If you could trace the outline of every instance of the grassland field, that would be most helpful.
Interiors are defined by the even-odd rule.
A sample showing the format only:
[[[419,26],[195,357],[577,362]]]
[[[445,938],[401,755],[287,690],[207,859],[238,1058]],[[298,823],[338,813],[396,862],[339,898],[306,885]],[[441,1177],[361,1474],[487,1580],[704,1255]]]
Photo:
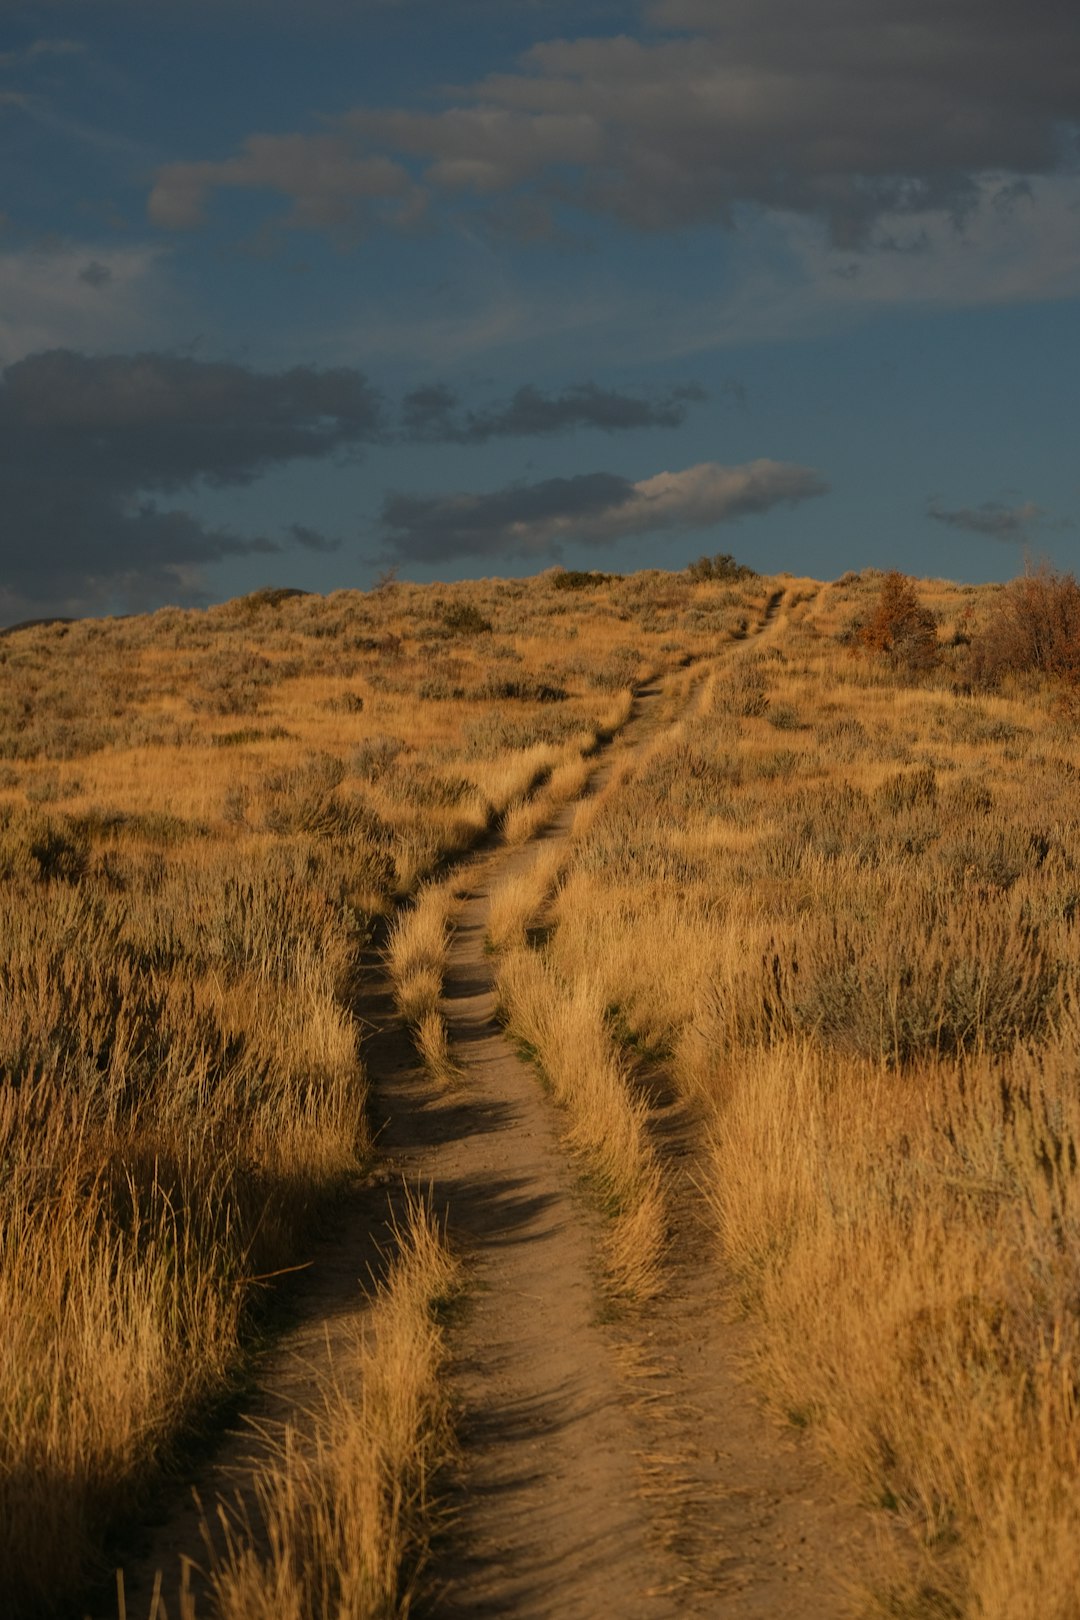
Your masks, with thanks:
[[[328,1214],[379,1156],[370,1128],[363,1034],[373,943],[390,963],[401,1017],[438,1084],[468,1092],[439,1010],[459,858],[486,840],[524,848],[560,804],[579,803],[570,838],[517,870],[491,901],[490,941],[505,1024],[541,1067],[608,1225],[602,1264],[615,1308],[643,1311],[663,1290],[674,1241],[668,1171],[640,1071],[662,1065],[695,1120],[696,1184],[733,1307],[752,1323],[752,1378],[780,1424],[797,1425],[895,1534],[867,1610],[899,1616],[1072,1620],[1080,1613],[1080,935],[1080,720],[1070,668],[992,657],[1017,588],[914,582],[919,617],[890,637],[874,630],[886,583],[872,570],[831,583],[696,573],[410,585],[318,597],[270,590],[210,609],[22,628],[0,638],[0,1585],[13,1620],[80,1613],[152,1489],[241,1376],[275,1276],[302,1262]],[[219,1618],[395,1615],[416,1596],[409,1557],[426,1494],[402,1481],[435,1478],[449,1420],[436,1303],[462,1282],[435,1221],[417,1205],[378,1307],[384,1326],[358,1355],[352,1403],[340,1392],[309,1449],[284,1452],[262,1495],[272,1556],[237,1542],[216,1570],[209,1610]],[[583,798],[598,750],[630,719],[641,688],[686,671],[682,714]]]

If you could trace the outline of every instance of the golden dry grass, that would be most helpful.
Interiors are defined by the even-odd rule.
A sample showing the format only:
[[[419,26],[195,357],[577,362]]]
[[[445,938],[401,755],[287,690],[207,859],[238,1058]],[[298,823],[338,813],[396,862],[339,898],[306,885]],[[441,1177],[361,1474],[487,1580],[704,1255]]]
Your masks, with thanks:
[[[646,1104],[633,1091],[631,1080],[607,1029],[603,1004],[594,988],[582,979],[571,986],[560,980],[542,956],[522,948],[508,952],[499,962],[496,983],[502,1011],[514,1035],[526,1045],[568,1118],[567,1142],[581,1155],[600,1200],[612,1218],[605,1246],[608,1275],[615,1290],[643,1300],[658,1289],[665,1236],[665,1205],[661,1173],[648,1134]]]
[[[594,740],[626,718],[633,684],[692,649],[703,653],[736,628],[748,594],[652,574],[565,594],[544,579],[306,597],[264,592],[202,613],[171,610],[128,620],[34,627],[0,639],[0,907],[7,946],[0,967],[0,1410],[0,1590],[13,1617],[65,1612],[101,1570],[104,1539],[131,1519],[147,1485],[240,1367],[265,1276],[302,1259],[320,1215],[370,1152],[360,1045],[365,982],[360,963],[373,926],[539,787],[569,791]],[[399,982],[404,1007],[435,1067],[446,1062],[436,1011],[438,959]]]
[[[206,1614],[211,1620],[381,1620],[408,1613],[437,1505],[432,1494],[451,1442],[442,1369],[445,1347],[437,1312],[459,1287],[459,1269],[428,1206],[412,1198],[397,1236],[395,1257],[348,1358],[335,1367],[333,1380],[303,1431],[288,1426],[259,1473],[255,1509],[241,1516],[224,1505],[206,1532],[211,1553]],[[198,1609],[189,1589],[181,1605],[181,1620],[197,1620]]]
[[[446,1025],[440,1005],[452,917],[456,902],[453,880],[438,884],[428,884],[421,890],[412,906],[399,912],[389,934],[386,955],[395,987],[395,996],[399,1012],[412,1031],[417,1050],[431,1076],[440,1084],[450,1084],[458,1075],[451,1056]]]
[[[536,845],[527,865],[500,879],[491,889],[488,911],[487,941],[491,948],[499,952],[525,944],[527,929],[536,921],[555,886],[567,857],[565,846],[558,842]]]

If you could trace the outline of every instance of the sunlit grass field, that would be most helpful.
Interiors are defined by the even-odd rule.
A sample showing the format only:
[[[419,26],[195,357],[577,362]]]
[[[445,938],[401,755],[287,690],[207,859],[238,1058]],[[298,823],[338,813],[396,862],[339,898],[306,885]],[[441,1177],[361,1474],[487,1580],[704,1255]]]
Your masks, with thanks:
[[[434,1077],[459,1084],[437,1006],[453,905],[452,862],[487,836],[524,844],[557,805],[578,798],[597,748],[628,719],[638,686],[681,669],[686,713],[581,805],[565,852],[545,853],[493,896],[490,928],[505,1019],[543,1067],[611,1221],[605,1263],[616,1296],[645,1301],[663,1288],[670,1241],[663,1158],[635,1072],[644,1058],[663,1065],[689,1103],[719,1266],[757,1329],[754,1373],[781,1420],[805,1427],[905,1534],[875,1600],[888,1614],[1068,1620],[1080,1589],[1079,1017],[1080,737],[1065,601],[1059,668],[1003,657],[1003,589],[919,582],[902,636],[877,633],[883,578],[870,572],[835,582],[716,578],[701,570],[615,579],[559,576],[318,596],[269,591],[208,610],[25,628],[0,638],[0,1583],[13,1616],[62,1614],[108,1569],[108,1541],[238,1375],[272,1277],[298,1262],[327,1211],[372,1156],[361,1031],[373,949],[386,954],[402,1015]],[[396,1573],[370,1571],[356,1573],[357,1613],[391,1612]],[[294,1525],[322,1512],[314,1485],[298,1503],[295,1468],[267,1511]],[[252,1612],[238,1564],[217,1570],[220,1612]],[[442,1287],[439,1244],[418,1216],[423,1289]]]
[[[626,717],[634,684],[689,655],[707,655],[743,629],[760,585],[736,588],[659,575],[598,583],[572,577],[433,588],[402,585],[323,598],[269,591],[209,610],[31,627],[0,638],[0,1469],[0,1589],[10,1615],[58,1613],[106,1566],[102,1547],[210,1404],[235,1379],[267,1279],[297,1262],[326,1208],[370,1156],[362,1043],[364,954],[396,907],[490,829],[525,832],[537,794],[572,780],[604,732]]]
[[[979,635],[1000,636],[1001,590],[919,585],[918,598],[933,616],[937,667],[915,675],[865,647],[855,630],[870,621],[883,582],[869,575],[788,602],[775,631],[733,652],[711,672],[696,713],[599,806],[539,918],[546,926],[528,950],[519,933],[503,962],[509,1017],[529,1039],[546,1019],[545,1063],[565,1077],[586,1138],[619,1164],[600,1169],[641,1245],[615,1260],[615,1281],[663,1286],[663,1189],[633,1072],[643,1058],[663,1063],[695,1110],[702,1158],[699,1180],[738,1307],[757,1323],[754,1373],[781,1419],[811,1429],[863,1494],[907,1531],[869,1600],[875,1611],[914,1616],[1074,1617],[1080,1585],[1080,1324],[1076,1283],[1080,1273],[1080,936],[1080,729],[1069,683],[1006,669],[978,684]],[[579,1075],[588,1007],[599,1056]],[[612,1111],[605,1069],[624,1069],[623,1099]]]

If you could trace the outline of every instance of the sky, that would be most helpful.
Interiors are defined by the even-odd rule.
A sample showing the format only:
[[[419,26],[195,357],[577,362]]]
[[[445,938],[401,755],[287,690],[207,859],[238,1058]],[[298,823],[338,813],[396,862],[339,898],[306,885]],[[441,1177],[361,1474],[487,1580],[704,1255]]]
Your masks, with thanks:
[[[217,601],[268,585],[368,588],[390,572],[419,581],[533,574],[555,565],[623,572],[727,552],[761,570],[829,578],[869,566],[978,582],[1012,577],[1033,557],[1070,570],[1080,564],[1080,5],[1060,0],[305,0],[0,0],[0,624],[55,614],[102,614]]]

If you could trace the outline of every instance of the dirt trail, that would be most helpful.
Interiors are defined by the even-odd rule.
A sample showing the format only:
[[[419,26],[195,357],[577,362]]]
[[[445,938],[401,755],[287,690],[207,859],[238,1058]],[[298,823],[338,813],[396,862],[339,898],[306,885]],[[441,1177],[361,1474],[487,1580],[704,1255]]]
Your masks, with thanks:
[[[435,1205],[467,1245],[481,1242],[481,1234],[527,1249],[534,1220],[565,1230],[567,1270],[579,1273],[573,1292],[582,1322],[597,1310],[591,1276],[592,1238],[572,1193],[572,1178],[532,1071],[518,1061],[494,1023],[489,964],[482,954],[484,923],[479,914],[488,882],[531,854],[533,844],[465,859],[461,873],[481,886],[464,909],[455,942],[448,994],[462,997],[450,1018],[472,1072],[467,1085],[449,1095],[432,1086],[396,1013],[391,982],[374,959],[362,1010],[367,1029],[364,1047],[380,1161],[377,1171],[354,1184],[329,1233],[314,1247],[310,1266],[279,1302],[288,1323],[256,1361],[249,1386],[230,1413],[223,1435],[150,1503],[144,1525],[132,1530],[122,1559],[128,1612],[135,1618],[149,1613],[158,1579],[170,1613],[175,1613],[182,1564],[193,1565],[192,1587],[197,1600],[203,1588],[197,1572],[206,1559],[200,1502],[213,1517],[217,1501],[241,1502],[257,1528],[253,1488],[272,1440],[287,1422],[306,1428],[305,1414],[366,1319],[371,1280],[383,1271],[406,1185],[431,1189]],[[608,1442],[597,1392],[575,1388],[568,1373],[564,1417],[581,1417],[596,1402],[587,1432],[601,1451]],[[542,1433],[541,1402],[525,1402],[508,1416],[534,1444]],[[662,698],[659,688],[639,695],[632,731],[646,735]],[[494,1048],[484,1046],[489,1032],[509,1062],[518,1097],[492,1067]],[[502,1173],[481,1149],[487,1140],[514,1144]],[[91,1607],[99,1620],[116,1620],[111,1584]],[[572,1320],[560,1299],[558,1317],[545,1334],[549,1346]],[[541,837],[565,836],[574,810],[569,806]],[[519,1150],[532,1134],[540,1145],[540,1165]],[[632,1530],[640,1539],[645,1524],[630,1492]],[[459,1595],[464,1612],[479,1612],[467,1582]],[[483,982],[476,1005],[468,1005],[471,977]],[[604,1398],[617,1403],[618,1389],[610,1379]],[[605,760],[594,773],[594,784],[613,767]],[[688,688],[696,677],[683,672],[675,682]],[[560,1419],[552,1409],[547,1418],[555,1429]]]
[[[745,1380],[748,1331],[735,1322],[696,1180],[700,1127],[658,1072],[644,1080],[653,1107],[657,1141],[668,1175],[672,1236],[666,1293],[649,1307],[600,1321],[595,1224],[557,1140],[561,1123],[530,1067],[515,1054],[494,1020],[493,969],[483,950],[489,889],[532,852],[499,852],[477,870],[455,935],[444,1004],[469,1099],[498,1128],[443,1147],[437,1186],[477,1267],[475,1302],[456,1336],[455,1394],[461,1410],[462,1466],[455,1505],[458,1525],[437,1569],[434,1614],[566,1617],[718,1614],[745,1620],[837,1620],[856,1611],[836,1571],[869,1566],[874,1544],[867,1518],[837,1487],[794,1430],[785,1433],[763,1410]],[[642,695],[624,743],[642,751],[657,733],[664,692],[656,688]],[[570,808],[541,836],[550,841],[568,836]],[[765,605],[757,630],[775,624],[782,592]],[[671,722],[692,709],[693,689],[686,687]],[[613,759],[602,766],[595,789],[616,766]]]
[[[649,1508],[636,1485],[634,1421],[600,1312],[596,1273],[599,1222],[580,1195],[573,1166],[559,1143],[559,1122],[530,1065],[521,1060],[496,1022],[492,962],[483,949],[491,884],[533,857],[533,848],[497,853],[475,870],[455,931],[443,1003],[475,1127],[442,1144],[435,1167],[436,1202],[449,1210],[450,1228],[472,1257],[473,1288],[466,1317],[455,1336],[454,1387],[463,1462],[453,1504],[457,1525],[432,1573],[435,1613],[447,1616],[662,1616],[673,1612],[661,1589],[670,1578],[649,1542]],[[658,686],[640,695],[631,734],[638,743],[649,735],[664,694]],[[540,837],[548,841],[567,838],[574,807],[567,807]]]

